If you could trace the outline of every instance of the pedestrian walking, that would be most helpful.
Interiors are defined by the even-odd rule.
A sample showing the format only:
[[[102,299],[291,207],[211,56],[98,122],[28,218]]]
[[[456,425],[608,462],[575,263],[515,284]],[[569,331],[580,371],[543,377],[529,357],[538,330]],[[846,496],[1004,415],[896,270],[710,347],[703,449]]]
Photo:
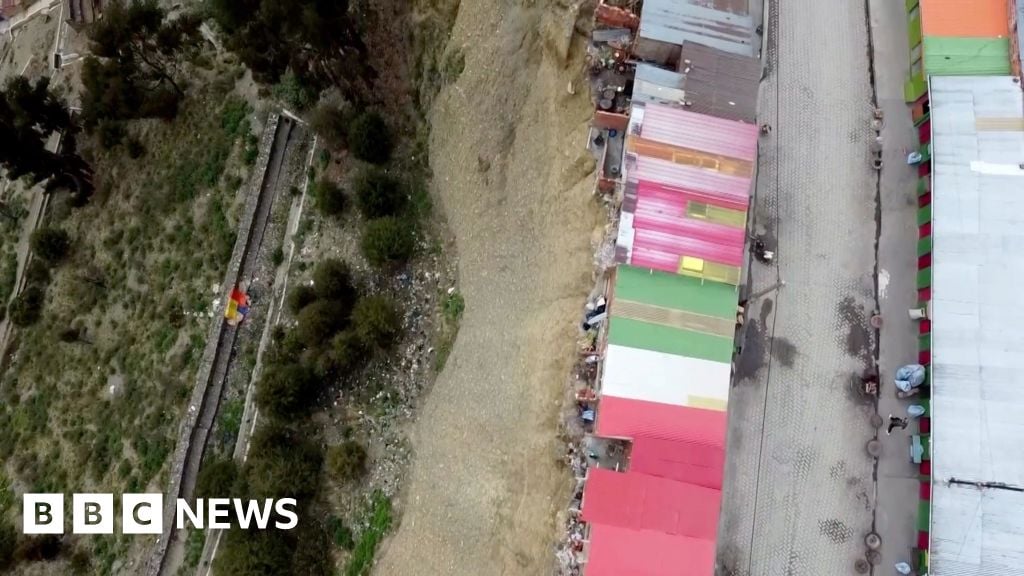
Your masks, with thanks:
[[[889,416],[889,422],[887,430],[887,435],[891,435],[892,430],[898,427],[902,430],[905,430],[908,425],[909,421],[907,418],[902,418],[896,417],[891,414]]]

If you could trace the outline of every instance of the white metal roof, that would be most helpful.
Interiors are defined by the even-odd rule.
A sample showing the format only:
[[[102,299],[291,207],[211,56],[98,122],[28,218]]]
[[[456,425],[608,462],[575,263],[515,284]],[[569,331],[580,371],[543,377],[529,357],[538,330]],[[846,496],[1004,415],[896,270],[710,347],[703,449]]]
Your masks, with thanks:
[[[610,344],[607,348],[602,381],[602,395],[699,408],[724,407],[728,400],[731,371],[730,364]]]
[[[964,575],[1024,575],[1024,476],[1024,272],[1024,100],[1019,82],[1013,77],[932,77],[930,83],[932,146],[932,422],[931,445],[932,469],[930,568],[931,576]]]

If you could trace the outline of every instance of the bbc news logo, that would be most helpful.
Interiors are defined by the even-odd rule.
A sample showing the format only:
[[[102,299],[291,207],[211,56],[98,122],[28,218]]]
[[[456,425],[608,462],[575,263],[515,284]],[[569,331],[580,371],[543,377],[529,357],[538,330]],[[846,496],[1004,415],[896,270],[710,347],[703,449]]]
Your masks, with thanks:
[[[266,529],[270,526],[282,530],[290,530],[297,527],[296,500],[291,498],[254,500],[212,498],[197,499],[194,506],[182,498],[175,501],[175,529],[179,530],[191,527],[197,529],[227,529],[232,527],[232,518],[241,529]],[[90,493],[72,495],[71,517],[73,534],[114,534],[117,512],[113,494]],[[23,497],[23,533],[28,534],[63,534],[65,529],[64,514],[65,495],[57,493],[25,493]],[[163,494],[122,494],[120,510],[122,534],[163,534]]]

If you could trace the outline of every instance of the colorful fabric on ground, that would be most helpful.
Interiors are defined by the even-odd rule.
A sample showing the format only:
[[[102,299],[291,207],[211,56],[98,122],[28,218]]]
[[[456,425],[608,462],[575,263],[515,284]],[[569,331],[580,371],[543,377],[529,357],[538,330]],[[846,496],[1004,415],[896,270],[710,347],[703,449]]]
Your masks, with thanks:
[[[249,310],[249,301],[247,295],[242,292],[236,287],[231,292],[225,312],[225,317],[230,325],[236,325],[244,319]]]

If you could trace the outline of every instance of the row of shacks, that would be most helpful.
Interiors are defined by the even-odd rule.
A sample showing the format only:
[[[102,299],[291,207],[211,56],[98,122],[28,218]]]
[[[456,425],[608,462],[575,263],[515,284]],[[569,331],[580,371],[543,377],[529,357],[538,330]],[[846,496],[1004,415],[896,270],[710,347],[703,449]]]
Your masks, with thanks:
[[[744,0],[645,0],[641,9],[637,2],[606,0],[598,5],[589,53],[591,91],[595,106],[593,143],[599,158],[598,191],[618,207],[613,267],[606,273],[605,312],[592,353],[598,367],[594,384],[582,394],[592,401],[593,420],[577,472],[583,481],[571,508],[572,571],[590,576],[633,574],[713,575],[725,456],[728,400],[738,314],[738,289],[746,259],[747,217],[755,168],[759,130],[755,117],[761,71],[760,38]],[[601,451],[602,441],[619,449]]]
[[[1024,459],[1019,448],[1024,442],[1024,384],[1019,287],[1024,275],[1024,260],[1019,249],[1024,219],[1020,215],[1021,184],[1024,180],[1024,112],[1020,78],[1021,18],[1024,14],[1024,3],[1013,0],[906,0],[911,69],[904,88],[920,143],[916,187],[918,233],[916,283],[920,314],[918,363],[925,366],[927,377],[914,402],[926,408],[910,435],[910,456],[919,473],[914,573],[941,576],[956,574],[1024,574]]]

